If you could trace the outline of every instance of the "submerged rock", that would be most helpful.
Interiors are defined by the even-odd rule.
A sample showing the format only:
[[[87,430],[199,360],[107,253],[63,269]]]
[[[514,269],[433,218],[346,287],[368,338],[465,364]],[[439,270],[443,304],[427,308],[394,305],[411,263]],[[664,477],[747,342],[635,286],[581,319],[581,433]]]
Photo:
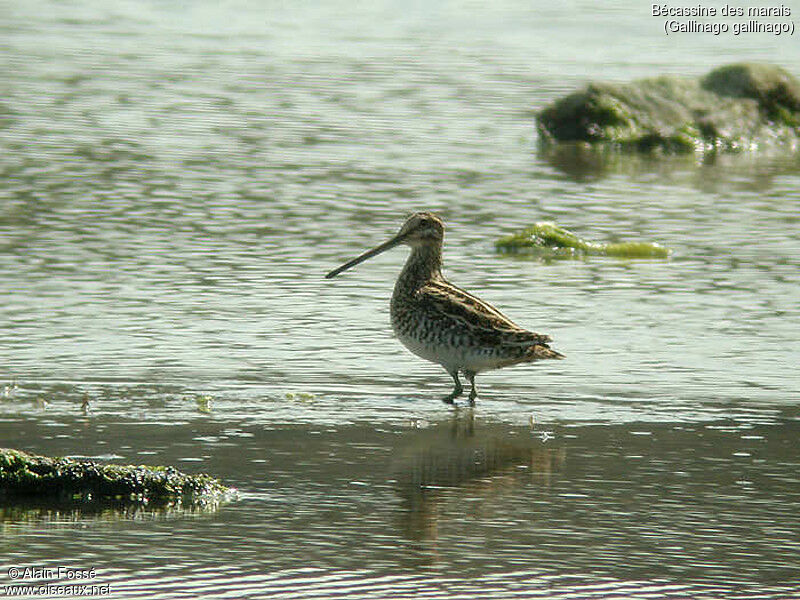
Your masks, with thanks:
[[[581,142],[610,145],[626,150],[675,152],[755,150],[764,147],[788,147],[795,150],[800,142],[800,82],[782,68],[773,65],[744,63],[721,67],[700,78],[666,76],[636,81],[626,84],[594,83],[557,101],[538,114],[538,126],[542,140],[546,142]]]
[[[21,499],[50,500],[62,502],[79,501],[163,504],[178,502],[185,504],[216,502],[233,491],[206,474],[193,475],[184,474],[172,467],[160,467],[105,464],[92,461],[45,457],[11,449],[0,449],[0,500]]]
[[[495,244],[497,251],[508,253],[546,251],[557,255],[570,256],[600,255],[627,258],[667,258],[672,250],[655,243],[640,242],[608,243],[604,244],[591,242],[581,239],[577,235],[550,222],[538,222],[532,226],[498,240]]]

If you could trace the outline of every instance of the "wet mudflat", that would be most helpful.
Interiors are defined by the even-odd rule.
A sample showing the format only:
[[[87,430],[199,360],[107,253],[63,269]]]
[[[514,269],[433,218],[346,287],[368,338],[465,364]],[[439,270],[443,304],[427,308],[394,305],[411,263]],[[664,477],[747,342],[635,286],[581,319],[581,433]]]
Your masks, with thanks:
[[[135,462],[156,454],[159,459],[225,474],[240,490],[241,500],[214,511],[88,511],[41,506],[2,508],[4,554],[7,565],[77,563],[96,566],[98,584],[108,583],[119,594],[156,596],[249,594],[258,597],[339,594],[348,597],[478,594],[560,597],[578,593],[617,597],[747,597],[755,591],[790,594],[797,569],[796,516],[800,501],[796,478],[797,421],[759,418],[695,424],[643,423],[634,425],[564,424],[545,429],[497,423],[465,410],[436,422],[308,426],[262,425],[217,420],[143,426],[123,421],[89,424],[83,419],[64,419],[67,430],[81,430],[82,448],[100,448],[124,435],[135,448],[119,450],[119,460]],[[44,427],[38,419],[30,419],[18,429],[19,445]],[[55,452],[70,453],[79,449],[71,439],[52,439]]]

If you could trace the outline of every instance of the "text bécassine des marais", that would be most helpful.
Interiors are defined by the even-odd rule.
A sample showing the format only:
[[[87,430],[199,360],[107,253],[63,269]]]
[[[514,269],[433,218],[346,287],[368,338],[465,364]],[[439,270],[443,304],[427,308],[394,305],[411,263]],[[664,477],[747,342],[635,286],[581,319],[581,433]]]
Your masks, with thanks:
[[[736,7],[727,5],[720,9],[701,5],[691,6],[676,6],[652,4],[652,16],[663,17],[714,17],[719,16],[728,17],[786,17],[791,16],[791,9],[783,4],[779,7]]]

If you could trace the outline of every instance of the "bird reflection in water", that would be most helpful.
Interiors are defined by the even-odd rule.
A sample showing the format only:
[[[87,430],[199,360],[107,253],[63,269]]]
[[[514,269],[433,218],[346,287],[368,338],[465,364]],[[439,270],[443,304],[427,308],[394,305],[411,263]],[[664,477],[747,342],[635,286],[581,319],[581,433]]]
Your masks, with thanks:
[[[546,443],[543,437],[531,430],[475,421],[474,413],[472,409],[454,414],[452,420],[410,434],[408,445],[399,451],[393,469],[395,484],[402,503],[400,528],[411,540],[435,540],[438,536],[439,523],[448,519],[443,507],[451,502],[472,501],[470,505],[491,512],[491,500],[510,493],[521,484],[532,482],[547,488],[554,472],[558,470],[565,460],[566,450],[551,439]]]

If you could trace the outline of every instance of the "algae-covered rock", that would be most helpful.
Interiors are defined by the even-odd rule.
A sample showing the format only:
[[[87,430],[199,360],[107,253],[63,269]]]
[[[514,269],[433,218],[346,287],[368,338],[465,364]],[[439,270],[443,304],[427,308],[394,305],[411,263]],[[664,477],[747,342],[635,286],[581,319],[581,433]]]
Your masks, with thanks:
[[[734,98],[750,98],[757,101],[760,108],[766,113],[779,118],[784,111],[795,113],[800,112],[800,83],[786,71],[773,65],[757,64],[733,64],[716,69],[700,80],[702,87],[717,94]]]
[[[559,256],[581,256],[592,255],[609,256],[625,258],[667,258],[671,251],[667,248],[655,243],[641,242],[606,243],[596,243],[583,240],[575,234],[551,222],[538,222],[532,226],[498,240],[495,244],[497,250],[504,253],[537,252],[547,252]]]
[[[204,474],[196,475],[187,475],[172,467],[161,467],[105,464],[89,460],[77,460],[45,457],[11,449],[0,449],[0,500],[23,499],[70,501],[107,501],[158,504],[178,501],[187,504],[215,501],[233,491],[224,486],[216,479]]]
[[[543,142],[584,142],[609,145],[626,150],[678,153],[696,151],[738,151],[779,146],[795,149],[800,142],[800,83],[781,67],[759,64],[735,64],[718,68],[701,78],[666,76],[641,80],[626,84],[594,83],[557,101],[539,113],[537,122]]]

